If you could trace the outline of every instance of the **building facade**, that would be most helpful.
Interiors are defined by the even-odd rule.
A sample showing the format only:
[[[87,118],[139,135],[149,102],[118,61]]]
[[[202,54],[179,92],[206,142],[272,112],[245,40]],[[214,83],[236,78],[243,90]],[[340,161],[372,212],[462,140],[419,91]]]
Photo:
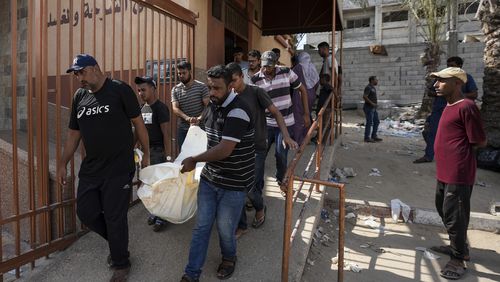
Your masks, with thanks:
[[[420,56],[425,50],[425,40],[422,34],[422,27],[418,26],[415,16],[402,5],[400,0],[369,0],[368,7],[363,8],[352,3],[354,1],[344,1],[343,10],[344,21],[343,46],[344,96],[343,100],[345,107],[353,106],[362,100],[362,90],[368,82],[368,76],[377,75],[379,79],[379,94],[385,94],[378,99],[391,100],[396,104],[409,104],[419,102],[422,98],[426,72],[420,61]],[[472,0],[458,0],[457,35],[458,33],[457,55],[465,59],[464,69],[474,77],[478,85],[480,98],[482,94],[482,76],[484,65],[482,60],[484,47],[479,21],[474,18],[479,3]],[[307,34],[306,44],[314,46],[323,41],[331,42],[331,33]],[[442,46],[441,67],[445,66],[448,48],[447,35],[447,25],[445,22],[441,30],[443,42]],[[388,56],[375,55],[370,52],[369,47],[375,45],[383,45]],[[340,37],[338,33],[335,42],[339,42]]]

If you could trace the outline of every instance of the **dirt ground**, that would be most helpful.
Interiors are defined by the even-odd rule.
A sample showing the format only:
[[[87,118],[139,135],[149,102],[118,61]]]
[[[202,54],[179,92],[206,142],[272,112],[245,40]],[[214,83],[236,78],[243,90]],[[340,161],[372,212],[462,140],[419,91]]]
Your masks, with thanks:
[[[344,111],[344,120],[343,144],[338,150],[332,167],[352,167],[357,175],[347,179],[346,200],[363,201],[367,204],[378,203],[389,205],[391,199],[399,199],[412,207],[434,210],[435,163],[413,164],[413,160],[423,155],[425,144],[420,136],[406,137],[397,137],[380,134],[384,142],[374,144],[363,142],[363,127],[358,125],[365,121],[353,111]],[[348,266],[343,274],[346,281],[446,281],[439,276],[440,270],[449,259],[445,254],[434,260],[424,257],[424,253],[415,249],[417,247],[428,247],[449,243],[444,227],[399,222],[394,224],[391,219],[375,218],[376,224],[383,225],[383,230],[370,228],[367,224],[368,216],[358,215],[353,209],[354,218],[346,219],[345,229],[345,264],[356,264],[362,272],[352,272]],[[326,191],[324,208],[329,216],[328,220],[320,219],[321,232],[317,232],[315,241],[311,248],[302,281],[306,282],[321,281],[337,281],[337,265],[331,261],[337,256],[338,226],[335,215],[337,207],[337,193],[333,191]],[[470,230],[468,234],[471,248],[471,262],[467,264],[468,270],[462,281],[500,281],[500,234],[476,230]],[[471,204],[472,212],[487,213],[492,200],[500,201],[500,173],[477,169],[477,183],[474,188]],[[377,168],[382,176],[368,176],[372,168]]]

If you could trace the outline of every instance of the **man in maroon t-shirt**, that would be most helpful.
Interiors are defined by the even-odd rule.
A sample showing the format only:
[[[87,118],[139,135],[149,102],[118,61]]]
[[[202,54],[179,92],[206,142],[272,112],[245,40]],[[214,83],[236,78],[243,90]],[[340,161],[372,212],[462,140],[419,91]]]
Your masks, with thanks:
[[[470,211],[470,198],[475,181],[476,167],[476,159],[475,152],[476,148],[486,146],[486,139],[479,110],[472,100],[464,99],[461,90],[462,85],[467,82],[467,75],[462,69],[455,67],[450,67],[430,75],[437,80],[434,85],[437,95],[445,98],[447,103],[440,120],[434,145],[436,165],[437,183],[435,202],[437,210],[443,221],[448,233],[450,241],[450,246],[441,246],[431,247],[432,250],[450,255],[450,260],[441,271],[441,276],[448,279],[459,279],[465,271],[464,260],[470,260],[467,242],[467,233]]]

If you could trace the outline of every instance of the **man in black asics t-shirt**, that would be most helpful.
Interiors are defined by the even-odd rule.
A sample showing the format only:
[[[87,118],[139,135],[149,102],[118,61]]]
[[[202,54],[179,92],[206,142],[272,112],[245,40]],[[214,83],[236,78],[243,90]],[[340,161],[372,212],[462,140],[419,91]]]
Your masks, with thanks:
[[[133,123],[135,130],[144,152],[142,167],[149,165],[149,143],[147,131],[142,119],[137,97],[129,85],[121,81],[108,79],[101,71],[96,61],[91,55],[81,54],[76,56],[67,73],[73,72],[81,85],[74,95],[70,118],[68,134],[62,157],[58,162],[58,182],[62,185],[66,185],[66,167],[82,139],[86,151],[86,155],[82,162],[79,173],[79,180],[77,196],[77,215],[85,225],[108,241],[110,252],[108,259],[109,266],[113,268],[114,272],[111,281],[126,281],[130,266],[128,247],[128,232],[127,213],[135,168],[133,153],[133,135],[131,123]]]
[[[151,77],[145,76],[143,77],[136,77],[134,81],[137,86],[137,90],[143,102],[145,102],[141,109],[142,116],[149,135],[150,153],[150,161],[151,165],[167,162],[166,156],[168,140],[168,123],[170,119],[170,114],[167,106],[163,102],[158,99],[156,92],[157,85],[155,80]],[[158,233],[168,222],[152,214],[147,218],[148,225],[153,225],[153,230]]]

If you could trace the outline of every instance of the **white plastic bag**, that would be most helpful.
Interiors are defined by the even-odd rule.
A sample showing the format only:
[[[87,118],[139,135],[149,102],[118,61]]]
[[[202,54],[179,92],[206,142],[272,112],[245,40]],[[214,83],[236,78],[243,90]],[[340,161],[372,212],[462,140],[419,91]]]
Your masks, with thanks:
[[[168,162],[150,166],[143,169],[140,172],[139,178],[143,183],[137,192],[138,197],[141,199],[144,205],[152,214],[175,224],[181,224],[193,217],[197,209],[197,192],[199,181],[199,176],[205,163],[198,163],[195,170],[182,174],[180,173],[182,160],[187,157],[206,151],[207,141],[206,133],[202,129],[197,126],[191,126],[182,147],[181,152],[178,157],[174,162]]]

